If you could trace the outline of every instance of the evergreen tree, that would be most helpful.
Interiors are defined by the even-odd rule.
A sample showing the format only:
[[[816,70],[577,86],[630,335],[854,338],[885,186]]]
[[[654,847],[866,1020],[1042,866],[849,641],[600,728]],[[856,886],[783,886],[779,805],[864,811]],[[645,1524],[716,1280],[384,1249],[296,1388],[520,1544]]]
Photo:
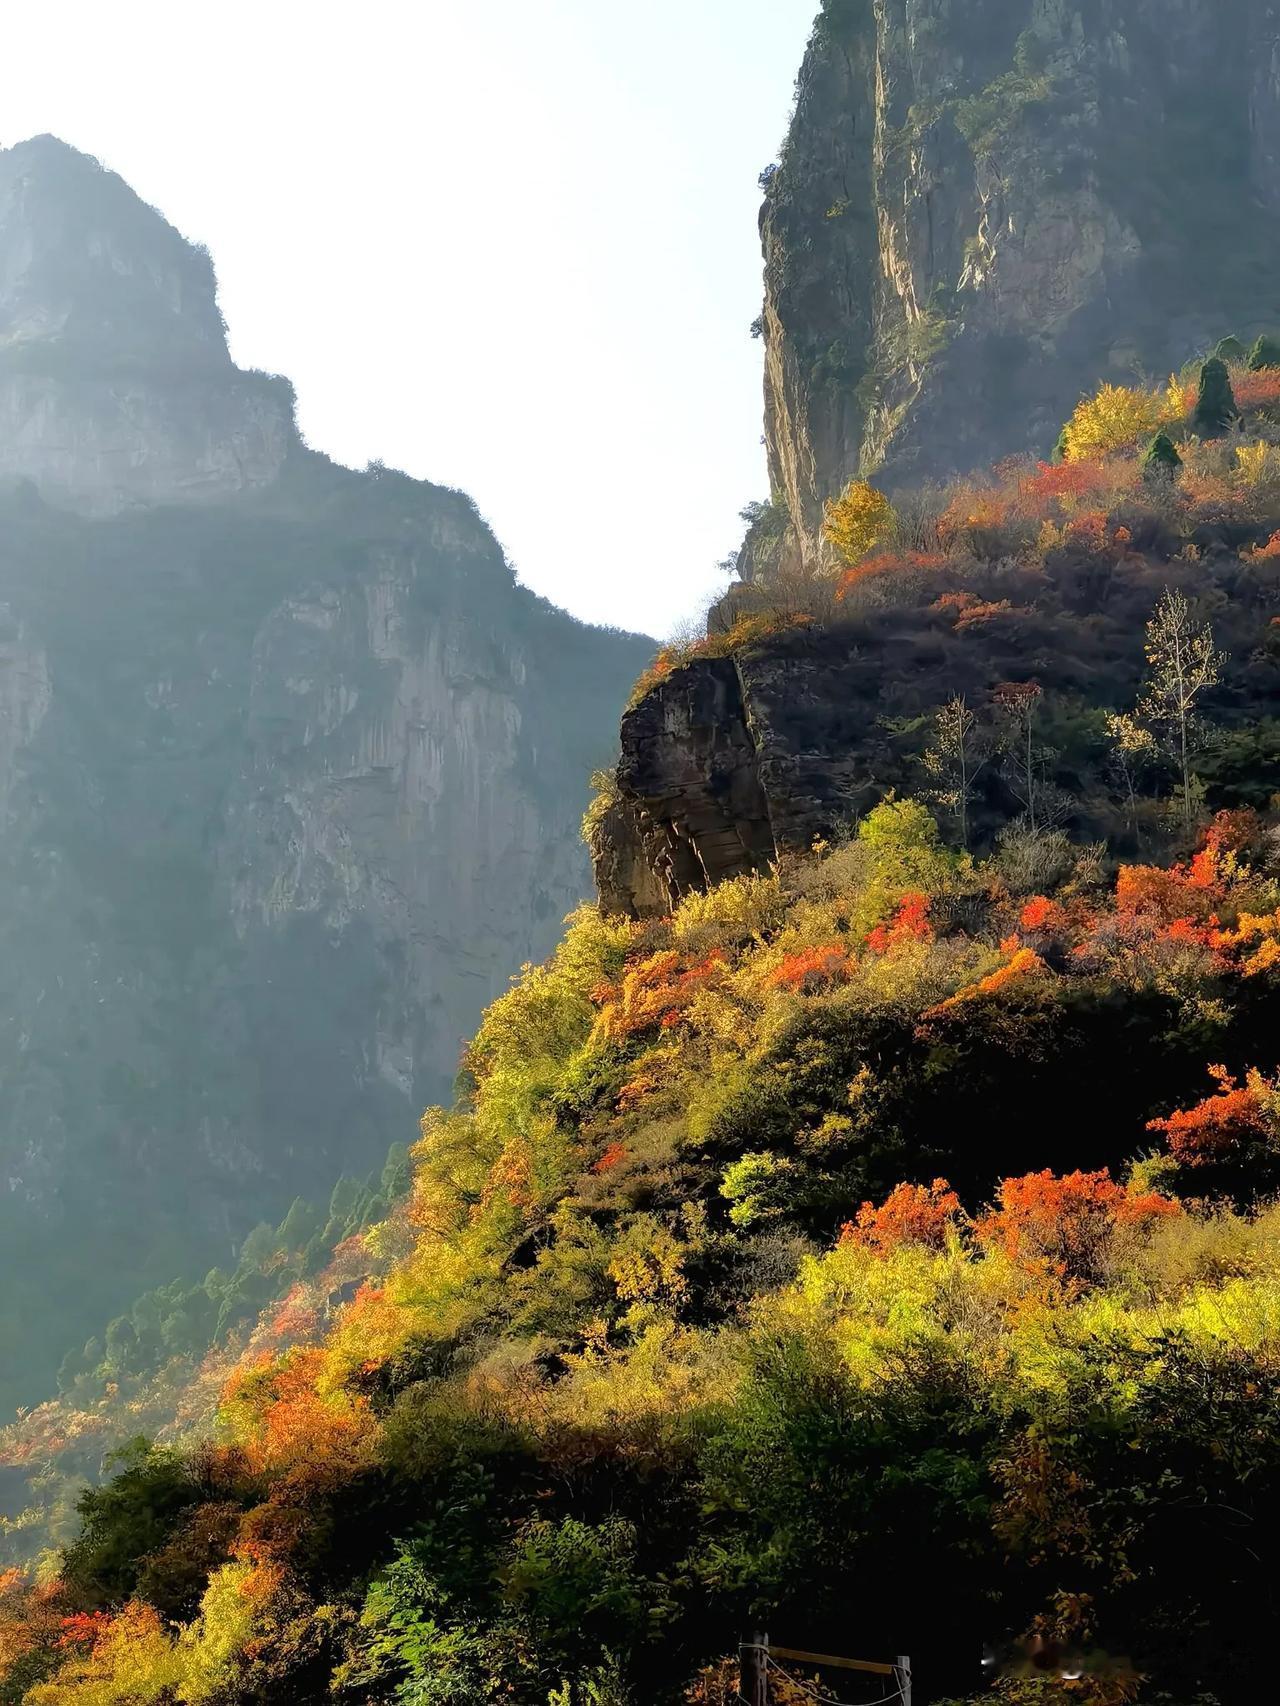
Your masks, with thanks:
[[[1226,365],[1221,359],[1212,356],[1201,368],[1198,397],[1192,420],[1193,430],[1201,437],[1207,439],[1221,436],[1239,414]]]
[[[1225,363],[1242,362],[1246,359],[1247,351],[1239,339],[1233,335],[1224,338],[1218,343],[1212,353],[1213,357]]]
[[[1064,424],[1056,441],[1051,457],[1051,462],[1055,465],[1059,465],[1066,461],[1070,442],[1070,423]]]
[[[1182,466],[1182,459],[1174,443],[1165,432],[1161,430],[1151,441],[1142,459],[1141,466],[1144,478],[1150,481],[1164,480],[1171,482],[1176,479],[1178,471]]]
[[[1251,371],[1260,371],[1272,368],[1280,368],[1280,340],[1264,334],[1259,336],[1249,353],[1248,366]]]

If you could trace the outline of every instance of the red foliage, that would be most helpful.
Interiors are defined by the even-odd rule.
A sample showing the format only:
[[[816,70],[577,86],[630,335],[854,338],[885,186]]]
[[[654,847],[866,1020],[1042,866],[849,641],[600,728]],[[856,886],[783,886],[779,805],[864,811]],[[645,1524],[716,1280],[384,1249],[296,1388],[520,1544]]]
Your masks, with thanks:
[[[1280,558],[1280,530],[1272,533],[1266,543],[1246,550],[1243,554],[1246,559],[1254,562],[1273,561]]]
[[[1120,867],[1116,881],[1115,900],[1117,912],[1122,915],[1146,915],[1156,922],[1167,925],[1179,919],[1188,919],[1194,922],[1208,922],[1217,879],[1210,880],[1206,866],[1165,868],[1133,865]]]
[[[656,1027],[670,1030],[679,1024],[696,995],[716,982],[724,971],[726,958],[722,950],[714,949],[702,960],[682,970],[680,955],[673,951],[660,952],[628,966],[619,984],[602,983],[592,993],[592,1001],[602,1009],[599,1024],[604,1035],[617,1042]]]
[[[936,571],[946,566],[948,560],[944,555],[918,552],[902,553],[880,553],[845,571],[837,583],[837,601],[843,601],[858,586],[887,575],[893,576]]]
[[[1264,369],[1256,372],[1247,371],[1233,374],[1232,379],[1233,390],[1238,407],[1242,410],[1261,410],[1280,404],[1280,370]]]
[[[110,1628],[112,1621],[110,1614],[102,1611],[79,1613],[61,1618],[57,1645],[64,1649],[84,1649],[94,1647]]]
[[[977,982],[964,987],[938,1005],[926,1011],[924,1019],[933,1019],[975,1001],[999,994],[1011,985],[1047,970],[1045,963],[1037,953],[1020,943],[1018,937],[1011,937],[1001,943],[1002,950],[1012,955],[1007,963]]]
[[[914,942],[928,943],[934,941],[934,932],[929,920],[931,901],[928,895],[918,891],[910,891],[902,897],[895,915],[888,923],[876,926],[868,936],[866,945],[870,953],[884,955],[896,948]]]
[[[901,1183],[879,1207],[868,1201],[862,1204],[856,1219],[843,1227],[839,1241],[866,1246],[883,1255],[905,1244],[917,1244],[936,1249],[945,1248],[948,1231],[962,1216],[960,1200],[946,1179],[935,1179],[930,1187]]]
[[[1060,464],[1037,463],[1034,472],[1023,476],[1020,482],[1019,497],[1031,514],[1045,514],[1050,503],[1057,502],[1065,508],[1075,505],[1106,487],[1112,479],[1111,473],[1101,462],[1082,461]]]
[[[1028,932],[1051,933],[1064,929],[1068,923],[1068,913],[1060,903],[1044,896],[1035,896],[1023,906],[1020,916],[1020,927]]]
[[[1100,553],[1106,550],[1110,542],[1109,518],[1107,512],[1098,510],[1089,512],[1075,517],[1067,524],[1066,533],[1072,543],[1091,552]]]
[[[627,1157],[629,1153],[627,1146],[620,1141],[615,1141],[609,1145],[591,1169],[594,1174],[602,1176],[620,1165]]]
[[[977,1223],[977,1235],[984,1244],[999,1249],[1028,1270],[1077,1281],[1097,1278],[1100,1255],[1116,1225],[1144,1226],[1182,1213],[1180,1204],[1158,1193],[1131,1195],[1104,1170],[1092,1173],[1077,1172],[1059,1177],[1048,1170],[1002,1181],[997,1207],[988,1211]]]
[[[856,966],[843,942],[835,941],[788,955],[768,979],[769,985],[797,992],[810,993],[833,984],[848,982]]]
[[[1149,1122],[1147,1129],[1165,1136],[1174,1159],[1189,1167],[1203,1166],[1222,1160],[1266,1137],[1268,1130],[1266,1111],[1256,1091],[1248,1085],[1241,1087],[1222,1065],[1210,1068],[1218,1087],[1215,1093],[1194,1107]]]

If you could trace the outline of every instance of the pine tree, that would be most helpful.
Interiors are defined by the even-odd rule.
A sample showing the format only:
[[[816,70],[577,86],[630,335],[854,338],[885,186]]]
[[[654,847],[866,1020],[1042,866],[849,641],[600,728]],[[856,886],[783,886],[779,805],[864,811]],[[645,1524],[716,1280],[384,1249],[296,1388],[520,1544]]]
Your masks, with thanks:
[[[1225,362],[1212,356],[1201,368],[1198,397],[1192,420],[1193,430],[1202,438],[1208,439],[1221,436],[1239,413]]]
[[[1145,479],[1152,482],[1161,480],[1171,482],[1176,479],[1179,470],[1182,466],[1182,459],[1173,442],[1165,432],[1161,430],[1151,441],[1141,461],[1142,472]]]
[[[1265,334],[1259,336],[1249,353],[1248,366],[1251,371],[1260,371],[1273,368],[1280,368],[1280,341]]]
[[[1070,423],[1064,424],[1056,441],[1051,457],[1052,464],[1059,465],[1065,462],[1068,457],[1070,442]]]
[[[1213,357],[1225,363],[1242,362],[1246,359],[1247,352],[1241,341],[1233,335],[1221,339],[1212,353]]]

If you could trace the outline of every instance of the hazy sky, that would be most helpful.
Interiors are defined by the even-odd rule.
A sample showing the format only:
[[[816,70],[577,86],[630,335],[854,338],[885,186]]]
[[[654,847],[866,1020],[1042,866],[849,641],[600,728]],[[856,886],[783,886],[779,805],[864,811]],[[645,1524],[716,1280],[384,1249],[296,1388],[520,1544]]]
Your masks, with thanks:
[[[0,73],[0,141],[48,131],[99,157],[214,255],[236,360],[288,374],[298,386],[301,426],[311,444],[354,466],[374,458],[471,492],[500,535],[523,581],[586,618],[662,633],[719,585],[714,564],[739,542],[738,509],[766,491],[761,435],[760,347],[748,334],[760,303],[757,175],[776,154],[816,0],[226,0],[45,0],[7,15]]]

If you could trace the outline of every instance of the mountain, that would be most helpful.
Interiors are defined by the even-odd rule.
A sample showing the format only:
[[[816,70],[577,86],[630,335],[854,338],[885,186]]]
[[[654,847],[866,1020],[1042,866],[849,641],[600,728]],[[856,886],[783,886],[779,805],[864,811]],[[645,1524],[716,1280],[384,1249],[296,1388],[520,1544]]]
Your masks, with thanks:
[[[484,1014],[448,1105],[428,1109],[403,1182],[336,1192],[320,1263],[305,1213],[248,1240],[236,1285],[267,1307],[175,1382],[129,1359],[162,1305],[142,1299],[106,1359],[0,1435],[0,1469],[29,1488],[56,1546],[41,1569],[0,1574],[0,1701],[36,1706],[507,1702],[533,1706],[703,1706],[852,1698],[848,1659],[881,1665],[864,1692],[921,1706],[1246,1706],[1269,1692],[1280,1529],[1280,363],[1268,289],[1196,250],[1194,198],[1135,207],[1128,238],[1102,172],[1145,169],[1137,144],[1148,118],[1186,176],[1197,157],[1217,173],[1207,225],[1263,252],[1270,5],[842,0],[823,7],[765,216],[772,501],[756,513],[736,584],[698,640],[664,647],[641,673],[621,720],[621,756],[585,816],[600,895]],[[963,309],[913,339],[905,368],[883,362],[904,233],[918,261],[975,184],[991,213]],[[1101,330],[1114,307],[1125,339],[1140,320],[1138,280],[1168,292],[1149,312],[1174,374],[1127,375]],[[1003,404],[973,376],[1014,326],[1044,327]],[[805,325],[849,339],[819,390],[797,352]],[[1227,154],[1220,93],[1247,76],[1251,148]],[[144,1427],[100,1481],[70,1498],[86,1457]],[[823,148],[863,160],[865,201],[852,174],[804,179]],[[942,105],[893,121],[905,66]],[[869,192],[894,170],[913,185],[901,218]],[[1180,296],[1190,320],[1184,349],[1160,315]],[[1213,300],[1193,262],[1223,273]]]
[[[1161,0],[973,0],[872,4],[870,0],[827,0],[799,76],[794,123],[767,183],[762,225],[766,262],[766,435],[780,524],[759,529],[747,558],[819,560],[822,503],[854,476],[872,477],[888,488],[956,474],[1026,448],[1046,454],[1085,382],[1164,374],[1228,325],[1249,338],[1278,317],[1274,281],[1280,261],[1280,93],[1274,8],[1261,0],[1170,7]]]
[[[338,1177],[378,1166],[422,1106],[448,1094],[463,1038],[518,966],[546,952],[590,882],[578,835],[587,772],[609,752],[605,736],[647,648],[642,641],[581,626],[517,585],[494,537],[465,496],[380,468],[354,474],[303,445],[286,380],[236,369],[228,355],[211,262],[97,162],[46,136],[0,152],[0,982],[1,1392],[7,1402],[44,1395],[61,1356],[149,1286],[200,1275],[299,1195],[327,1198]]]

